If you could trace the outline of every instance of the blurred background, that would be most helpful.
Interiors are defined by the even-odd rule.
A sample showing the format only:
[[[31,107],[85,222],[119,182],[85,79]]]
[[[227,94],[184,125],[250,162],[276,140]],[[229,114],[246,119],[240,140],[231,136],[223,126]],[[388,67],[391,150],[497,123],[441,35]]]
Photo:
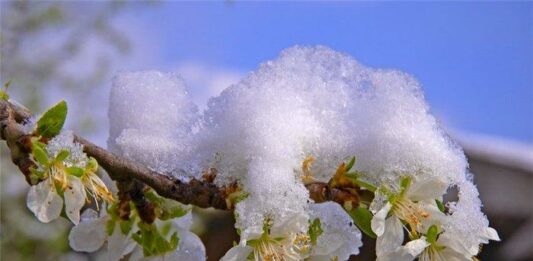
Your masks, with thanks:
[[[400,69],[413,75],[423,84],[427,101],[443,126],[465,149],[491,225],[499,231],[502,241],[485,246],[480,259],[485,260],[533,260],[533,36],[533,2],[464,2],[442,3],[340,2],[336,3],[316,2],[163,2],[157,1],[135,2],[106,2],[0,1],[0,79],[2,83],[12,81],[8,91],[12,98],[38,113],[63,98],[69,103],[68,127],[104,146],[107,136],[107,102],[111,78],[116,71],[153,69],[177,72],[186,80],[191,94],[201,109],[208,99],[256,68],[262,62],[275,58],[282,49],[295,45],[325,45],[353,56],[361,63],[372,67]],[[99,260],[99,255],[81,255],[70,250],[66,238],[70,224],[62,219],[45,225],[39,223],[24,204],[28,186],[10,162],[5,146],[1,143],[0,260]],[[217,260],[237,240],[229,213],[198,211],[197,231],[205,242],[210,260]],[[373,260],[372,250],[368,249],[352,260]]]

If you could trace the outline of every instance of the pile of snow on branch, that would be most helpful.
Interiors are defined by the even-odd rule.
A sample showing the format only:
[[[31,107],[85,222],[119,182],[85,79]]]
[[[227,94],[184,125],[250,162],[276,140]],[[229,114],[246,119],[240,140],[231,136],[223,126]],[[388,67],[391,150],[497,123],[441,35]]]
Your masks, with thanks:
[[[426,104],[420,85],[413,77],[400,71],[370,68],[362,65],[348,55],[320,47],[295,47],[284,50],[277,59],[265,63],[238,83],[228,87],[219,96],[211,98],[205,111],[199,112],[189,96],[182,80],[178,75],[153,71],[122,73],[114,78],[109,115],[111,124],[109,147],[130,159],[140,162],[161,173],[184,180],[199,178],[210,168],[217,169],[216,184],[225,185],[237,181],[248,196],[236,205],[237,227],[241,233],[240,247],[244,247],[249,240],[259,238],[265,231],[265,223],[269,223],[269,232],[272,236],[307,233],[312,217],[321,216],[320,211],[331,209],[318,207],[309,200],[308,192],[301,179],[303,161],[310,156],[316,159],[310,167],[315,179],[326,182],[332,177],[340,163],[352,156],[357,156],[356,170],[365,174],[361,179],[377,187],[389,187],[392,192],[399,179],[407,175],[415,182],[438,181],[443,194],[448,187],[457,186],[460,190],[458,203],[449,203],[450,214],[439,223],[451,236],[461,238],[462,242],[474,256],[478,250],[474,250],[483,240],[481,235],[487,231],[488,222],[481,210],[476,188],[472,183],[464,153],[442,130]],[[335,228],[336,233],[350,234],[333,238],[345,238],[354,241],[331,250],[321,249],[320,256],[345,256],[358,253],[361,232],[345,223],[346,229]],[[377,212],[387,201],[381,198],[385,202],[374,202],[372,211]]]

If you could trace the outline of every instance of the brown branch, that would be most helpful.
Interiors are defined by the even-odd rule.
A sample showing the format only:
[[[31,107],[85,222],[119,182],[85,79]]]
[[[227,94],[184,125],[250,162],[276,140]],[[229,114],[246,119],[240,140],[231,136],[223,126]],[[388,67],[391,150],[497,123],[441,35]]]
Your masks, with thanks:
[[[217,187],[212,181],[212,177],[202,180],[192,179],[187,183],[155,172],[144,166],[132,161],[114,154],[102,148],[79,136],[75,136],[75,141],[83,145],[86,154],[95,158],[101,167],[106,170],[111,178],[129,189],[131,199],[137,204],[142,204],[142,195],[137,194],[143,189],[143,184],[152,188],[161,196],[178,201],[184,204],[190,204],[204,208],[212,207],[218,209],[228,209],[232,207],[226,203],[227,189],[223,187]],[[25,134],[19,124],[31,117],[29,110],[0,99],[0,130],[1,138],[6,141],[11,153],[13,163],[17,165],[24,175],[29,183],[29,169],[35,166],[30,157],[29,135]],[[359,202],[358,189],[350,188],[332,188],[323,182],[317,182],[306,185],[310,193],[310,198],[316,202],[335,201],[344,206],[349,203],[353,206],[357,206]],[[137,196],[139,202],[135,202],[134,196]]]

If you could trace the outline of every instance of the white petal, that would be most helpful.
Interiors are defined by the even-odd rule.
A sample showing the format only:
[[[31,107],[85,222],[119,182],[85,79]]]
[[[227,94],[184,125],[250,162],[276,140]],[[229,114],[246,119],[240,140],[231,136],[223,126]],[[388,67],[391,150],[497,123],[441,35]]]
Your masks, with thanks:
[[[197,235],[187,230],[179,230],[179,244],[177,249],[171,256],[171,260],[179,260],[198,261],[202,261],[206,260],[206,251],[203,243]]]
[[[220,260],[221,261],[238,261],[247,260],[247,258],[253,250],[251,247],[238,245],[231,248]]]
[[[394,250],[383,255],[378,255],[377,261],[411,261],[415,259],[419,255],[420,255],[429,244],[423,236],[421,239],[414,240],[409,242],[404,246],[399,246]]]
[[[432,200],[440,198],[444,195],[449,185],[443,180],[436,178],[431,178],[431,179],[420,181],[415,180],[407,192],[408,198],[412,200],[417,201],[428,199],[432,199]]]
[[[107,217],[101,217],[101,218],[85,221],[83,220],[77,225],[72,228],[69,234],[69,243],[72,249],[76,251],[93,252],[99,249],[104,243],[108,236],[106,232],[106,227]]]
[[[193,224],[193,218],[192,211],[189,211],[188,213],[181,217],[176,219],[173,219],[174,225],[178,228],[186,230],[189,230]]]
[[[500,241],[501,240],[497,232],[494,228],[488,227],[482,232],[484,232],[482,236],[481,236],[483,244],[484,243],[488,243],[488,240]]]
[[[421,208],[429,214],[430,215],[426,218],[422,218],[421,221],[421,225],[417,227],[417,230],[422,233],[426,233],[430,226],[435,225],[439,226],[440,225],[445,223],[446,221],[447,215],[440,211],[434,200],[427,200],[425,201],[421,201],[418,203]]]
[[[373,231],[378,237],[382,235],[383,235],[385,228],[385,220],[387,216],[388,213],[392,207],[392,206],[388,201],[387,204],[375,214],[371,221],[371,227]]]
[[[374,197],[369,207],[369,210],[374,214],[384,207],[385,204],[388,203],[388,197],[381,189],[377,189],[375,192]]]
[[[120,260],[123,256],[128,254],[133,251],[133,250],[136,245],[136,241],[135,243],[129,236],[122,234],[122,233],[118,226],[116,226],[111,236],[109,236],[107,245],[108,255],[108,261],[116,261]]]
[[[79,223],[80,217],[80,212],[81,208],[85,205],[86,199],[86,193],[83,185],[79,178],[75,177],[69,177],[69,187],[65,190],[64,194],[65,202],[65,210],[67,215],[72,222],[76,225]]]
[[[414,240],[411,241],[406,244],[404,248],[406,252],[407,253],[413,257],[416,257],[421,254],[424,250],[424,249],[430,245],[426,240],[425,237],[421,237],[420,239]]]
[[[47,223],[59,217],[61,213],[63,202],[62,198],[58,195],[55,189],[49,179],[48,179],[36,185],[31,187],[28,193],[27,198],[27,207],[32,211],[39,221]]]
[[[461,254],[465,256],[476,256],[479,251],[478,245],[474,246],[468,246],[461,242],[460,239],[453,236],[445,232],[444,233],[440,235],[437,241],[438,244],[441,245],[448,247]]]
[[[297,213],[292,213],[284,218],[279,220],[273,224],[272,229],[271,227],[270,235],[275,237],[282,236],[286,235],[287,231],[307,231],[309,223],[309,215],[306,213],[295,212]]]
[[[404,247],[399,247],[397,250],[386,255],[377,257],[376,261],[411,261],[415,260],[416,257],[414,257],[408,253],[407,252]]]
[[[376,241],[376,252],[377,256],[384,256],[391,252],[395,251],[399,247],[402,245],[404,237],[404,233],[402,224],[400,220],[396,217],[392,216],[385,221],[385,230],[382,236],[378,237]]]
[[[142,247],[136,247],[132,253],[129,258],[129,261],[138,261],[145,260],[143,252]]]
[[[99,213],[93,209],[91,208],[87,208],[81,215],[80,220],[81,218],[81,222],[86,222],[98,219],[99,215]],[[105,208],[103,208],[102,207],[101,212],[105,212]]]
[[[454,251],[453,249],[449,248],[444,248],[446,249],[442,250],[440,254],[445,258],[445,261],[472,261],[472,260],[471,256],[466,256]]]
[[[361,233],[357,227],[353,224],[353,220],[339,204],[331,202],[325,202],[327,203],[313,204],[309,206],[311,220],[319,218],[321,222],[322,233],[318,238],[316,246],[313,247],[311,254],[311,260],[318,260],[322,259],[329,260],[333,257],[337,256],[339,260],[347,260],[352,255],[357,255],[362,244]]]

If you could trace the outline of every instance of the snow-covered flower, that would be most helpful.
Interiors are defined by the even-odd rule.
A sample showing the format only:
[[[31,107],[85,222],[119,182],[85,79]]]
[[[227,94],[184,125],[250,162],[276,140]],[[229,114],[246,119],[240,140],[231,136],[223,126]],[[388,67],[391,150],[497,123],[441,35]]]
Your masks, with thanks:
[[[282,261],[294,261],[301,260],[309,253],[311,241],[308,234],[301,232],[291,232],[288,229],[283,236],[283,234],[271,233],[272,221],[267,219],[264,223],[263,232],[259,237],[247,240],[244,244],[239,244],[230,249],[221,260],[224,261],[232,261],[253,260],[257,261],[261,260]]]
[[[310,224],[307,232],[292,232],[290,227],[284,232],[286,234],[274,233],[269,229],[273,226],[269,221],[265,222],[262,235],[256,238],[248,240],[243,244],[237,245],[230,249],[222,259],[224,261],[261,260],[301,260],[306,259],[318,261],[321,260],[347,260],[351,255],[355,255],[359,253],[359,249],[362,245],[361,237],[361,233],[353,223],[352,219],[343,209],[338,203],[331,202],[316,204],[310,204]]]
[[[311,219],[316,219],[320,220],[321,232],[317,239],[316,244],[312,246],[312,250],[310,254],[310,260],[317,261],[328,261],[336,258],[336,260],[348,260],[351,255],[357,255],[362,244],[361,233],[354,223],[352,219],[340,205],[334,202],[327,202],[323,203],[310,205],[310,213]]]
[[[428,235],[429,241],[428,239],[429,246],[420,254],[419,260],[428,261],[453,260],[472,260],[472,257],[478,254],[479,250],[479,244],[487,244],[489,240],[500,241],[500,239],[496,230],[490,227],[486,227],[483,231],[481,235],[478,235],[478,244],[471,247],[465,245],[462,239],[463,236],[455,234],[445,231],[438,235],[438,239],[431,239]]]
[[[39,142],[34,142],[32,150],[32,154],[38,168],[32,170],[34,175],[45,180],[30,188],[27,198],[27,206],[41,222],[49,222],[59,217],[63,206],[63,201],[65,204],[65,211],[68,217],[74,224],[78,224],[80,217],[80,211],[87,200],[87,196],[86,191],[95,198],[96,204],[101,198],[109,202],[113,201],[113,197],[111,193],[100,178],[95,173],[98,167],[97,161],[93,158],[88,158],[84,152],[82,145],[74,142],[72,132],[61,132],[46,145]]]
[[[88,209],[83,213],[81,222],[77,226],[73,227],[69,235],[69,241],[70,245],[75,251],[88,252],[93,252],[99,250],[107,241],[107,258],[111,261],[119,260],[124,256],[131,253],[130,260],[160,261],[169,260],[187,260],[198,261],[205,260],[205,248],[199,238],[193,233],[189,231],[192,221],[192,216],[191,212],[177,219],[166,221],[156,220],[155,225],[158,229],[166,227],[166,234],[170,235],[176,232],[179,237],[179,242],[177,248],[173,251],[158,255],[144,257],[143,248],[136,243],[132,236],[140,230],[137,224],[138,219],[131,217],[129,224],[133,226],[127,231],[120,225],[108,226],[112,222],[112,218],[103,208],[99,217],[93,209]]]
[[[435,205],[435,199],[440,199],[447,188],[447,184],[439,179],[434,178],[422,180],[409,177],[402,177],[398,185],[383,186],[378,189],[369,209],[375,214],[371,221],[371,228],[378,237],[376,244],[376,253],[378,257],[385,255],[395,250],[402,245],[404,238],[402,221],[407,223],[409,227],[409,232],[412,237],[418,235],[418,230],[426,228],[427,221],[436,218],[431,216],[443,215]]]
[[[69,244],[73,250],[83,252],[93,252],[99,250],[107,241],[107,252],[108,260],[118,260],[123,256],[134,250],[135,243],[129,235],[124,235],[118,227],[114,227],[110,235],[107,230],[107,224],[111,219],[104,207],[99,214],[93,209],[88,209],[83,212],[80,223],[72,228],[69,234]]]
[[[383,261],[412,261],[417,258],[421,261],[471,261],[473,256],[465,247],[457,244],[459,241],[448,235],[446,231],[440,234],[438,226],[433,225],[428,230],[425,236],[421,236],[420,238],[408,242],[405,246],[401,246],[383,256],[378,257],[378,260]],[[495,230],[491,228],[487,228],[486,231],[491,240],[500,240]]]
[[[49,178],[30,188],[27,198],[27,206],[35,215],[39,221],[47,223],[59,217],[63,206],[63,198],[58,194],[55,181],[53,178]],[[70,177],[64,182],[69,185],[65,190],[64,196],[65,200],[66,214],[73,223],[77,224],[79,221],[79,212],[85,201],[85,193],[81,187],[81,183],[77,177]]]

